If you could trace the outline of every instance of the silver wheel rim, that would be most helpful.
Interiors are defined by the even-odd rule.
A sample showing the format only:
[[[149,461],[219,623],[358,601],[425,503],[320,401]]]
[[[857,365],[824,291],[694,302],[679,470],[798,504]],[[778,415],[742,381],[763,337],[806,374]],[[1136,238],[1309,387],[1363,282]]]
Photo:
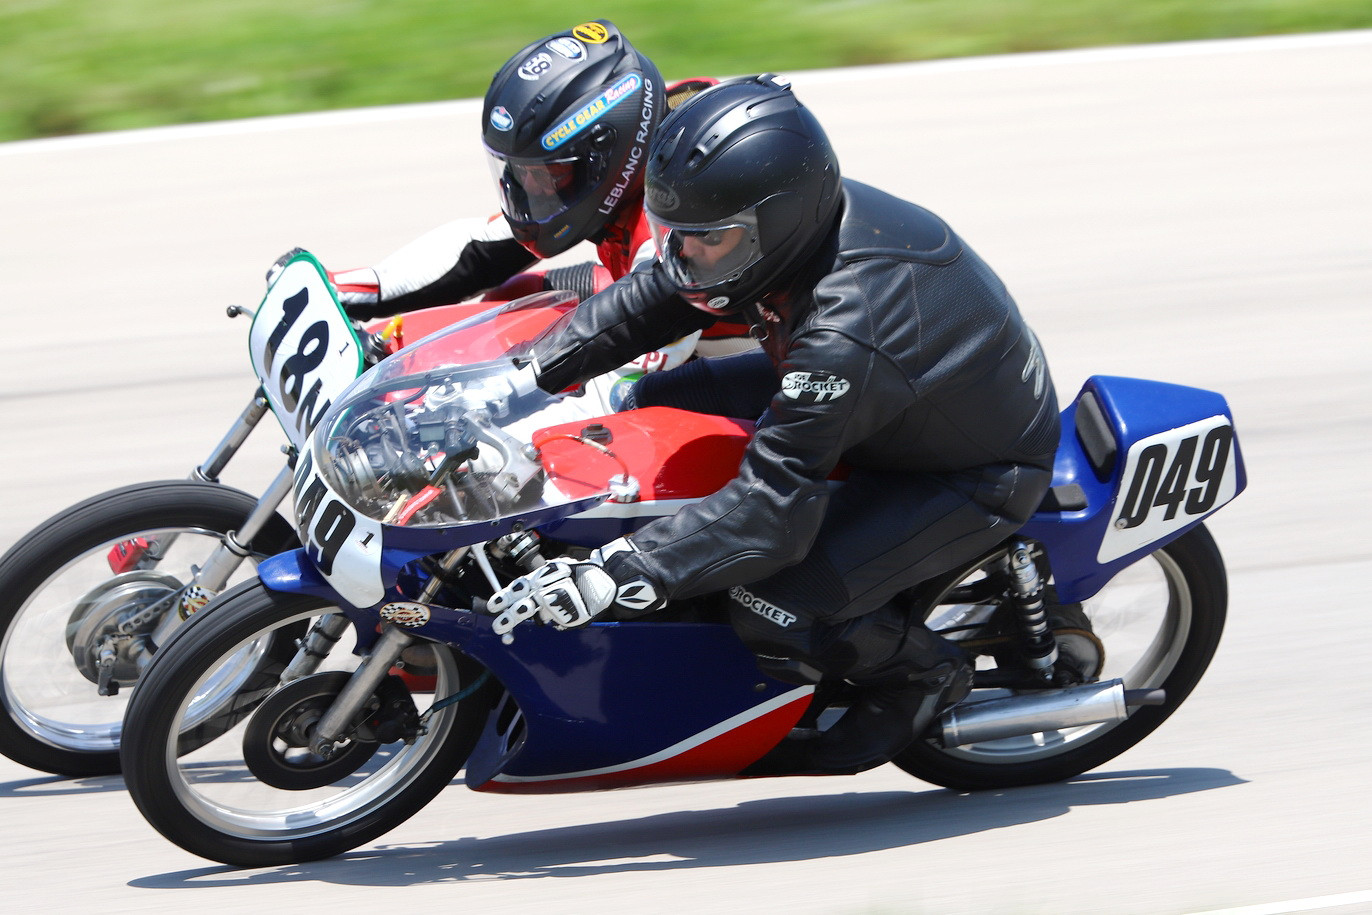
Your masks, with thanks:
[[[73,613],[86,597],[107,588],[116,577],[105,558],[113,547],[137,537],[154,538],[176,535],[176,542],[156,568],[145,572],[146,594],[158,589],[170,592],[170,581],[185,583],[193,574],[189,566],[201,564],[220,543],[220,533],[199,527],[153,528],[112,539],[69,560],[26,597],[0,641],[0,687],[8,714],[19,727],[36,740],[59,749],[82,753],[117,752],[130,690],[127,682],[115,696],[100,696],[94,683],[83,674],[66,642],[74,628]],[[231,584],[254,575],[255,562],[251,557],[233,576]],[[158,629],[158,641],[163,641],[180,622],[174,618]]]
[[[1101,592],[1083,604],[1096,635],[1106,646],[1106,663],[1099,679],[1121,678],[1127,690],[1160,688],[1180,660],[1192,624],[1193,602],[1181,569],[1166,551],[1159,551],[1123,570]],[[1121,725],[1121,721],[1046,732],[941,750],[953,758],[981,764],[1017,765],[1035,762],[1073,750]],[[1010,694],[1005,691],[974,691],[974,700]]]
[[[250,716],[210,743],[178,759],[176,738],[169,736],[162,757],[176,801],[196,821],[226,837],[259,841],[278,841],[299,839],[335,830],[370,815],[414,782],[441,750],[451,732],[458,706],[454,705],[430,716],[426,731],[409,745],[399,742],[383,746],[360,770],[332,785],[300,791],[276,789],[253,778],[243,758],[243,738]],[[186,710],[203,704],[204,685],[232,681],[235,658],[242,654],[246,641],[215,661],[210,673],[202,677],[191,694],[182,700],[170,735],[189,727]],[[436,649],[432,655],[437,669],[434,693],[413,696],[422,713],[434,698],[454,694],[463,685],[452,653]],[[346,637],[333,651],[324,669],[352,669],[358,662]],[[274,624],[275,628],[320,614],[313,610]]]

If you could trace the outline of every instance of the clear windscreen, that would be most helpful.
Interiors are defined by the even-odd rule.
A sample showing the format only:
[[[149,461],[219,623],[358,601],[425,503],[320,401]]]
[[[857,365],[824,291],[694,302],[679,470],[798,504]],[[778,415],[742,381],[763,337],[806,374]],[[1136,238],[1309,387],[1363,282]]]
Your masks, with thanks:
[[[378,523],[416,527],[450,525],[487,521],[566,503],[569,499],[548,484],[531,441],[534,431],[559,421],[558,399],[535,386],[528,353],[543,335],[555,332],[569,317],[576,298],[564,293],[544,293],[477,316],[401,350],[372,369],[341,396],[316,429],[311,442],[311,461],[330,487],[356,511]]]

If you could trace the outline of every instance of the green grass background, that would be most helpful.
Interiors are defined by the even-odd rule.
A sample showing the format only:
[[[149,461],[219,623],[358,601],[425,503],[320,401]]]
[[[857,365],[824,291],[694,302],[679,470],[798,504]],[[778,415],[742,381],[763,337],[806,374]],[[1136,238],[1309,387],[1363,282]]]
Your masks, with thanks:
[[[688,0],[613,0],[594,4],[573,0],[25,0],[0,0],[0,140],[329,109],[481,96],[496,68],[527,42],[591,18],[609,18],[657,62],[667,78],[789,70],[1064,48],[1372,27],[1370,0]]]

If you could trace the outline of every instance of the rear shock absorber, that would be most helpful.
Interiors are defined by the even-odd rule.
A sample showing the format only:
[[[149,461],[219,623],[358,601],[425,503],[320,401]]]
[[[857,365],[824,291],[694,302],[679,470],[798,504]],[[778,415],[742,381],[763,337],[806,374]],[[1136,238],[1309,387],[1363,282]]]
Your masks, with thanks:
[[[1058,654],[1056,640],[1048,623],[1043,595],[1043,583],[1029,545],[1021,540],[1012,544],[1008,561],[1011,575],[1011,598],[1019,625],[1024,659],[1032,672],[1045,681],[1051,681]]]

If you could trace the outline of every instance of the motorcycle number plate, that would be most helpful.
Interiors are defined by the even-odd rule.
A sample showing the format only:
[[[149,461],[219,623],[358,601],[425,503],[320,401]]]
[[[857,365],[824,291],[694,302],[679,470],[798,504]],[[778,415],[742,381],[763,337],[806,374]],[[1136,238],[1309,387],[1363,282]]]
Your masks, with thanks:
[[[267,398],[291,443],[299,448],[335,398],[363,371],[362,351],[353,327],[337,300],[323,268],[310,254],[300,253],[281,270],[255,314],[249,337],[251,361]]]
[[[344,600],[358,607],[368,607],[381,600],[385,590],[381,575],[382,525],[351,508],[315,468],[311,444],[306,444],[295,472],[294,500],[297,528],[307,554],[317,569]]]
[[[1193,524],[1233,499],[1237,492],[1238,467],[1235,432],[1227,416],[1218,415],[1138,440],[1130,446],[1110,522],[1101,543],[1096,561],[1102,564],[1118,559]]]

